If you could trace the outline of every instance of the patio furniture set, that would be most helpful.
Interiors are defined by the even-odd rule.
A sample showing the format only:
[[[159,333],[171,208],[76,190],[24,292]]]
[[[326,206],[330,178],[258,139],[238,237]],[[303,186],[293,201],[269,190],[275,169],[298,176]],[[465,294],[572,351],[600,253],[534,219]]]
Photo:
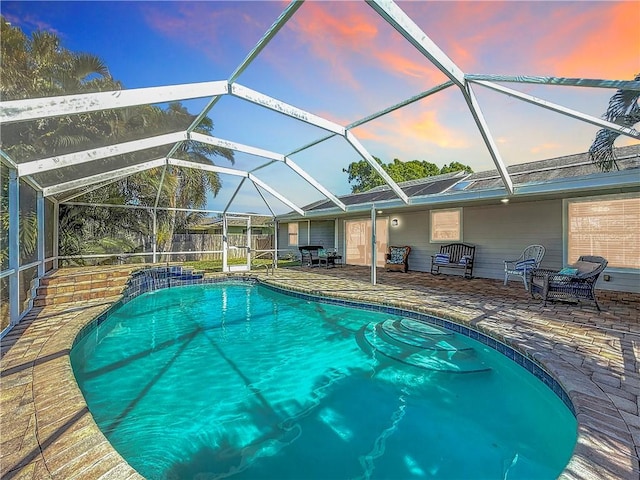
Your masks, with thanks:
[[[583,300],[592,301],[600,312],[600,307],[595,296],[595,287],[597,280],[608,264],[607,260],[599,256],[581,256],[575,263],[560,270],[539,267],[546,251],[543,245],[528,245],[518,259],[504,260],[504,286],[508,283],[509,277],[516,277],[522,280],[525,290],[529,291],[532,297],[539,296],[544,302],[544,306],[549,301],[560,301],[579,302]],[[475,258],[475,246],[463,243],[454,243],[440,246],[440,252],[431,257],[431,273],[438,276],[443,268],[460,271],[465,279],[473,279],[473,269]],[[333,266],[342,265],[342,256],[332,249],[325,249],[321,246],[299,246],[303,266]],[[408,272],[408,260],[411,250],[411,246],[389,246],[385,259],[385,271]]]

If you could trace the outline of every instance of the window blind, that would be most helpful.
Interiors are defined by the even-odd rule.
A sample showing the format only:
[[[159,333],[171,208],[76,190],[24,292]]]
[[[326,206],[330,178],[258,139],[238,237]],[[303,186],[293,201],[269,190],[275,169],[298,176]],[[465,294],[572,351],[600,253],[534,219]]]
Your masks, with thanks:
[[[454,210],[449,210],[431,211],[431,242],[461,241],[461,209],[456,209]]]
[[[595,255],[607,258],[609,267],[629,268],[640,269],[640,203],[640,197],[630,198],[568,202],[568,262],[573,263],[582,255]]]

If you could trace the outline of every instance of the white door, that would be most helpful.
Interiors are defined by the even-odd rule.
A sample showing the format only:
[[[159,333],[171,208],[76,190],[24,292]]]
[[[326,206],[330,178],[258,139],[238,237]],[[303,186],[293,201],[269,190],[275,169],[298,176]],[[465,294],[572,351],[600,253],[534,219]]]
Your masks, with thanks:
[[[345,222],[346,244],[346,264],[369,266],[371,265],[372,253],[371,237],[372,233],[371,224],[371,219],[363,219],[359,220],[348,220]],[[376,218],[376,265],[383,268],[385,264],[385,257],[388,247],[388,217]]]

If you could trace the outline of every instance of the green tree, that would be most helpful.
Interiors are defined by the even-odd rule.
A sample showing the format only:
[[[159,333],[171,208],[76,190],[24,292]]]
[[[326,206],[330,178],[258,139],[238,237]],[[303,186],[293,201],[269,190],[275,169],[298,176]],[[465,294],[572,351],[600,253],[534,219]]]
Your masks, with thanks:
[[[453,162],[440,168],[431,162],[416,160],[404,162],[396,158],[390,164],[383,164],[379,158],[373,157],[378,163],[389,175],[395,182],[401,182],[418,179],[445,173],[449,173],[459,171],[473,172],[472,168],[457,162]],[[381,176],[373,169],[369,163],[364,160],[351,163],[343,172],[348,173],[348,180],[352,185],[352,193],[360,193],[385,183]]]
[[[3,126],[1,147],[11,157],[20,162],[143,138],[147,136],[184,130],[196,120],[181,103],[172,103],[164,108],[148,105],[96,112],[81,115],[57,117]],[[123,85],[111,77],[107,67],[98,57],[88,54],[71,52],[63,47],[59,38],[53,33],[37,31],[28,36],[1,17],[0,25],[3,74],[1,78],[3,100],[30,98],[121,89]],[[102,253],[128,245],[131,235],[149,235],[151,228],[149,211],[130,209],[79,208],[67,205],[61,208],[61,254]],[[217,173],[167,166],[160,193],[159,206],[202,209],[206,204],[208,191],[217,196],[222,184]],[[78,199],[90,202],[123,205],[154,205],[160,183],[161,171],[155,169],[136,174],[93,191]],[[233,163],[233,151],[187,140],[179,145],[173,157],[211,165],[217,156]],[[202,215],[164,211],[159,216],[158,223],[162,248],[170,248],[174,229],[198,220]],[[123,164],[132,164],[166,155],[166,147],[124,155],[113,159]],[[196,128],[197,132],[211,134],[213,122],[205,116]],[[89,168],[87,164],[77,166],[76,172],[81,178]],[[78,235],[90,233],[93,241],[77,241]]]
[[[636,90],[627,90],[619,89],[610,99],[609,104],[606,112],[603,117],[608,121],[630,128],[640,122],[640,91]],[[621,134],[604,128],[597,132],[595,139],[588,152],[590,161],[596,165],[603,171],[610,171],[618,168],[615,155],[614,146],[615,141]],[[636,74],[634,81],[640,81],[640,74]]]

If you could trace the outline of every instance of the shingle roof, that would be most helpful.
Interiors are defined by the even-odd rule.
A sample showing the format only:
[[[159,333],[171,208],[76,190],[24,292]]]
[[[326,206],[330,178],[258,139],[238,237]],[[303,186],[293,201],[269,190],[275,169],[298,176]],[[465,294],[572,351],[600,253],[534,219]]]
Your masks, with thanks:
[[[588,152],[515,165],[507,168],[515,186],[533,183],[549,182],[554,180],[585,176],[601,172],[597,166],[588,160]],[[477,191],[500,188],[504,185],[496,169],[469,174],[462,172],[455,172],[398,183],[404,192],[411,198],[442,193],[452,190]],[[397,198],[394,192],[386,185],[382,185],[365,192],[341,196],[340,199],[346,206],[364,204]],[[640,182],[640,144],[616,148],[617,165],[620,170],[638,169],[638,177]],[[330,200],[321,200],[303,207],[308,211],[316,211],[335,207]]]

